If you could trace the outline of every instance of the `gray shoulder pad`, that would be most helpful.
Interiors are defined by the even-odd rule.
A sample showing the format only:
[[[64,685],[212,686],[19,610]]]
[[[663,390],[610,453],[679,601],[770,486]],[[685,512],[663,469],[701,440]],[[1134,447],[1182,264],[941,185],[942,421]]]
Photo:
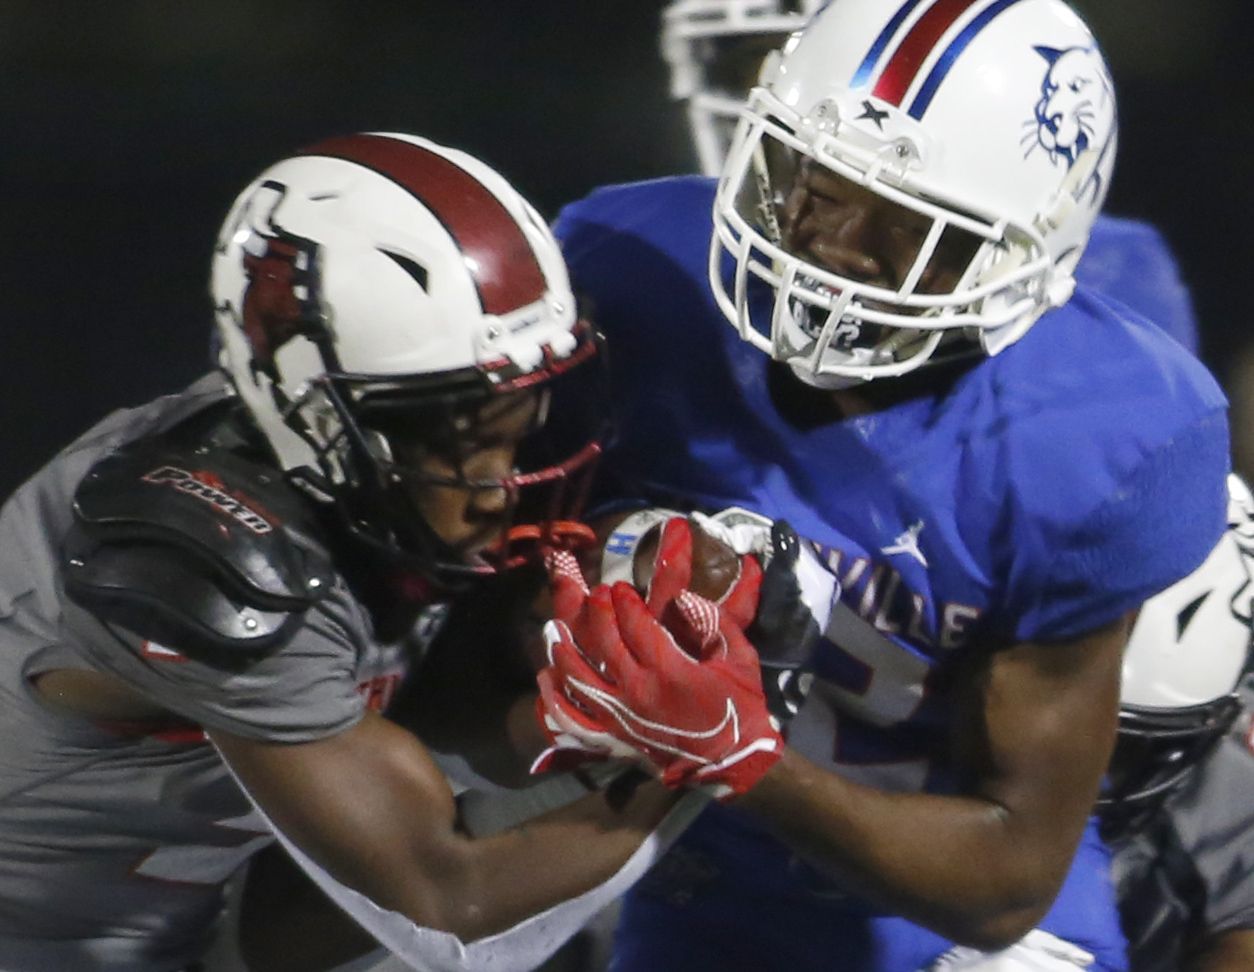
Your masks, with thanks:
[[[136,441],[106,457],[89,471],[74,495],[75,524],[64,549],[64,574],[67,596],[94,615],[219,668],[239,670],[282,646],[300,625],[305,611],[334,585],[334,573],[329,553],[313,538],[307,502],[290,488],[277,470],[251,462],[221,448],[178,444],[161,437]]]

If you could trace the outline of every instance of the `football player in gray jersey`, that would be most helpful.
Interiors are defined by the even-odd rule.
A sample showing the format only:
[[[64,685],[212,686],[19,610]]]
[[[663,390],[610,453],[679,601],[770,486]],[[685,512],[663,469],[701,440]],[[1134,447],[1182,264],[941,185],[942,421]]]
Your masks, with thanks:
[[[0,970],[157,972],[188,968],[208,944],[228,878],[275,833],[331,895],[411,964],[444,969],[530,969],[650,863],[677,797],[654,782],[612,800],[599,790],[518,828],[475,839],[461,825],[449,785],[418,738],[379,714],[413,660],[414,631],[431,633],[450,600],[475,598],[478,585],[520,559],[519,547],[586,530],[567,519],[597,452],[590,408],[548,415],[548,397],[560,383],[596,385],[597,338],[577,313],[559,252],[542,219],[495,171],[466,155],[411,136],[368,134],[328,140],[270,167],[241,193],[218,238],[212,277],[222,369],[174,395],[110,416],[68,447],[10,498],[0,524]],[[504,723],[544,744],[529,713]],[[557,441],[585,443],[574,455],[552,450]]]
[[[1230,529],[1207,561],[1196,572],[1146,603],[1131,637],[1124,660],[1120,732],[1103,807],[1104,833],[1114,852],[1113,868],[1132,972],[1249,972],[1254,966],[1254,688],[1249,675],[1254,552],[1254,503],[1246,486],[1230,476]]]

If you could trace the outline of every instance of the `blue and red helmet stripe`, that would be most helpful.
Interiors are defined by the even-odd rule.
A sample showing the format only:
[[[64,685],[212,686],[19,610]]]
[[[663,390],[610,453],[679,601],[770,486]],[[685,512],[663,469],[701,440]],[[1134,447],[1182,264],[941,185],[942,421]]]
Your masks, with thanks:
[[[905,33],[881,69],[871,94],[889,104],[900,107],[922,69],[946,34],[972,8],[989,0],[933,0],[930,6]],[[1019,0],[993,0],[952,39],[936,60],[906,111],[912,118],[921,119],[930,105],[938,89],[958,57],[993,18]],[[921,0],[906,0],[878,36],[855,74],[852,85],[855,89],[868,86],[884,53]]]
[[[1004,10],[1020,0],[996,0],[971,21],[948,46],[936,63],[916,95],[908,111],[912,118],[921,119],[926,112],[938,88],[951,69],[954,62],[987,24]]]
[[[357,134],[329,139],[303,150],[300,154],[336,158],[359,164],[388,178],[407,191],[435,215],[463,252],[485,314],[504,315],[541,299],[548,285],[536,254],[515,219],[498,198],[475,177],[445,157],[418,144],[384,135]]]
[[[889,21],[877,38],[857,71],[851,84],[854,89],[865,88],[880,58],[903,23],[922,0],[908,0]]]

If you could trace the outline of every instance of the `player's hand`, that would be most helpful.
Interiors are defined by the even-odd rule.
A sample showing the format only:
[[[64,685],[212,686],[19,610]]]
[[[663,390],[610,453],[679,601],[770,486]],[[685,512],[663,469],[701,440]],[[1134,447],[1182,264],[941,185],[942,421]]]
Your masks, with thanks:
[[[786,520],[774,521],[734,507],[709,517],[695,514],[699,527],[740,552],[753,554],[766,566],[755,617],[747,629],[748,637],[758,652],[764,689],[770,711],[784,726],[798,712],[808,693],[813,677],[810,670],[813,651],[829,622],[832,609],[841,592],[836,577],[823,565],[811,544],[799,536]]]
[[[691,569],[691,534],[686,520],[675,518],[664,526],[653,580],[645,599],[625,582],[588,590],[559,566],[553,573],[555,618],[545,629],[551,663],[539,676],[546,729],[582,743],[588,750],[617,755],[637,754],[670,786],[709,785],[720,798],[745,792],[779,759],[783,744],[763,697],[756,653],[742,631],[753,615],[762,574],[755,560],[746,557],[737,581],[716,604],[683,588]]]
[[[652,547],[647,574],[646,603],[657,618],[669,603],[691,584],[693,555],[691,532],[681,515],[669,510],[646,508],[628,522],[635,530],[612,536],[605,552],[615,574],[632,578],[634,564],[641,554],[641,540],[647,533],[661,531]],[[566,731],[575,720],[573,713],[560,720],[549,710],[543,694],[537,700],[537,717],[550,744],[531,766],[531,773],[577,769],[591,762],[617,757],[639,762],[641,753],[587,723],[577,732]],[[546,665],[551,665],[555,642],[567,641],[575,652],[579,652],[571,637],[570,624],[583,634],[594,626],[589,584],[575,552],[558,546],[543,549],[544,562],[550,577],[551,611],[564,624],[545,631]],[[608,558],[611,546],[616,556]],[[603,560],[602,577],[606,573]]]
[[[840,593],[840,586],[834,575],[822,565],[810,544],[799,536],[786,520],[773,523],[770,534],[770,553],[765,571],[756,615],[747,633],[759,655],[765,693],[771,713],[784,725],[797,714],[809,692],[813,680],[811,661],[814,649],[827,626],[832,608]]]
[[[563,623],[560,628],[553,628],[551,619],[543,628],[547,664],[537,676],[542,690],[536,701],[536,715],[549,745],[529,767],[532,774],[576,770],[590,763],[602,762],[614,755],[623,755],[635,761],[639,757],[635,751],[619,745],[613,737],[598,737],[592,732],[571,733],[565,729],[566,721],[557,719],[549,710],[543,690],[545,685],[544,673],[552,663],[554,637],[569,639],[571,630]],[[559,617],[577,615],[587,602],[590,590],[575,555],[567,549],[549,549],[544,551],[544,562],[550,576],[553,612]]]

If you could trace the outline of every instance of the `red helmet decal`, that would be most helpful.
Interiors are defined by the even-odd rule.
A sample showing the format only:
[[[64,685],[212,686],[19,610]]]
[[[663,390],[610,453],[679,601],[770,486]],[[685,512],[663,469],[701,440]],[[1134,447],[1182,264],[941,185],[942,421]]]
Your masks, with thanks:
[[[262,368],[272,366],[275,352],[302,329],[305,319],[303,302],[296,296],[297,273],[295,259],[299,251],[294,245],[279,240],[269,240],[265,254],[260,257],[245,253],[243,260],[249,283],[245,292],[241,312],[242,325],[252,347],[255,363]]]
[[[322,324],[318,253],[318,243],[286,231],[274,218],[288,191],[286,184],[267,179],[251,195],[241,208],[227,235],[242,239],[241,264],[247,280],[239,309],[240,324],[250,344],[253,366],[266,371],[273,370],[275,352],[299,333],[314,336]]]

